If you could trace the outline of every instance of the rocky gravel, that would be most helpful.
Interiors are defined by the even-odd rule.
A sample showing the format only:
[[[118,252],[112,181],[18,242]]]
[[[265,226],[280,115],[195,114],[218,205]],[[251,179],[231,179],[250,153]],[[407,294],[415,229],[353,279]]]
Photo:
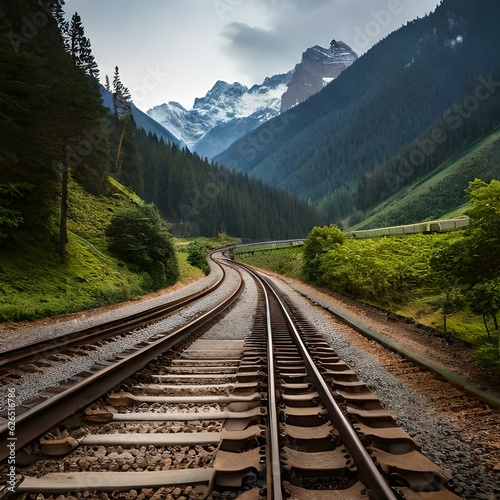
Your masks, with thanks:
[[[4,405],[7,400],[7,389],[14,390],[17,404],[36,398],[44,390],[54,387],[78,374],[91,369],[97,364],[109,360],[114,359],[117,355],[153,338],[161,334],[169,332],[185,324],[214,307],[237,288],[240,282],[240,277],[236,271],[230,271],[224,284],[215,292],[191,305],[187,306],[178,312],[164,319],[146,327],[138,329],[130,333],[96,345],[96,349],[77,355],[72,355],[63,362],[29,373],[24,373],[19,378],[4,382],[0,389],[0,411],[4,409]],[[24,342],[30,344],[30,331],[22,333],[18,331],[18,336],[24,338]],[[73,325],[67,325],[68,329]],[[116,315],[124,314],[121,312]]]
[[[442,340],[424,336],[421,331],[411,336],[409,326],[396,321],[388,322],[387,317],[362,308],[357,309],[355,304],[341,301],[292,280],[272,278],[287,293],[292,304],[303,312],[343,359],[353,368],[388,408],[396,413],[398,422],[420,445],[424,454],[453,476],[456,492],[466,499],[492,500],[500,497],[500,411],[478,400],[392,352],[388,351],[375,342],[367,339],[351,328],[341,323],[324,310],[325,301],[359,316],[372,327],[408,345],[417,352],[424,354],[438,364],[456,365],[462,376],[468,374],[467,351],[458,349],[454,360],[453,350],[442,344]],[[257,289],[250,278],[245,278],[246,288],[237,304],[226,314],[220,323],[212,325],[205,335],[212,340],[243,339],[248,332],[255,316]],[[115,450],[101,458],[112,467],[131,467],[135,470],[162,470],[155,467],[171,466],[176,461],[190,460],[190,447],[183,447],[170,456],[162,456],[167,450],[143,450],[143,461],[138,462],[139,453],[135,455],[131,451]],[[192,488],[163,488],[159,490],[142,490],[115,494],[84,492],[67,498],[94,498],[98,499],[123,498],[162,498],[183,500],[198,497]],[[135,411],[189,411],[188,406],[138,405]],[[472,380],[488,389],[488,378],[472,367]],[[120,432],[120,424],[109,424],[101,428],[103,432]],[[177,432],[175,424],[166,423],[163,432]],[[78,465],[83,456],[67,464],[70,470]],[[29,498],[60,500],[64,497],[43,496]],[[219,409],[216,405],[206,405],[201,412]],[[199,455],[209,457],[212,450],[204,449]],[[146,332],[138,331],[134,333],[156,335],[160,330]],[[193,422],[193,432],[199,431],[200,422]],[[39,383],[34,378],[29,384]],[[209,430],[219,430],[217,425]],[[310,297],[314,302],[307,300],[304,296]],[[315,305],[321,301],[322,308]]]
[[[425,382],[419,375],[423,370],[399,357],[397,364],[406,367],[407,377],[402,379],[384,366],[385,349],[362,337],[359,333],[343,324],[304,298],[305,291],[302,287],[299,293],[283,280],[272,278],[288,295],[292,304],[303,312],[343,359],[355,370],[386,407],[396,413],[398,423],[421,447],[424,454],[441,467],[452,474],[457,493],[468,499],[493,500],[500,497],[499,469],[497,462],[500,439],[500,412],[476,400],[473,410],[460,421],[454,420],[428,397],[428,393],[438,389],[438,382],[431,374]],[[460,398],[465,402],[469,397],[444,382],[439,382],[448,386],[443,390],[448,402],[448,406]],[[470,428],[478,428],[485,425],[489,433],[485,436],[478,432],[470,432]],[[365,350],[367,344],[378,350],[377,354]],[[408,383],[417,378],[417,384]],[[398,355],[387,353],[392,358]]]
[[[255,282],[246,272],[243,277],[245,288],[236,304],[231,309],[224,317],[210,328],[210,330],[203,334],[203,339],[208,340],[243,340],[246,336],[251,334],[254,320],[257,309],[257,303],[258,291]]]
[[[212,271],[210,275],[190,284],[180,283],[170,288],[127,303],[123,303],[92,310],[45,319],[28,323],[16,323],[0,324],[0,353],[38,342],[49,341],[56,337],[64,335],[80,329],[93,327],[102,323],[118,319],[141,312],[147,309],[165,304],[205,289],[214,284],[222,275],[221,269],[210,262]]]

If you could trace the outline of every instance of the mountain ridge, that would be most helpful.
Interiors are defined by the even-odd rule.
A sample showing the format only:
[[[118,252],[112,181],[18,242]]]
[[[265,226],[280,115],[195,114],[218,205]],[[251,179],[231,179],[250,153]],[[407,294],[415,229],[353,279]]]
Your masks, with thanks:
[[[301,62],[296,65],[293,71],[292,80],[287,90],[282,97],[281,108],[281,112],[284,112],[296,105],[306,100],[336,78],[353,63],[359,58],[352,49],[346,43],[333,39],[330,44],[330,49],[326,49],[320,46],[316,45],[306,50],[302,55]]]
[[[148,111],[148,115],[172,132],[181,144],[203,157],[212,158],[226,149],[239,138],[320,90],[335,78],[358,57],[346,43],[332,40],[329,50],[316,45],[305,51],[300,62],[288,73],[278,74],[265,78],[262,83],[248,87],[238,82],[231,84],[221,80],[217,81],[204,97],[196,98],[193,107],[188,110],[174,101],[155,106]],[[284,97],[287,101],[285,110],[283,106]]]
[[[332,222],[343,219],[346,215],[365,210],[440,164],[465,145],[473,141],[500,123],[500,92],[496,91],[496,82],[500,81],[500,69],[496,55],[500,49],[500,36],[492,20],[500,14],[500,4],[491,0],[484,0],[481,5],[463,0],[444,0],[432,14],[408,23],[378,43],[322,90],[288,112],[293,116],[282,131],[266,144],[258,139],[265,129],[281,125],[276,118],[238,141],[214,159],[219,164],[233,166],[249,175],[293,192],[322,206]],[[479,102],[474,93],[480,84],[488,103]],[[258,143],[259,147],[252,150],[247,145]],[[468,111],[463,109],[464,105],[472,108]]]
[[[137,126],[149,133],[155,134],[159,139],[163,139],[165,143],[179,145],[179,140],[167,129],[138,108],[131,101],[130,105],[131,113]],[[99,88],[102,98],[104,106],[110,110],[114,110],[113,98],[113,94],[101,85]]]

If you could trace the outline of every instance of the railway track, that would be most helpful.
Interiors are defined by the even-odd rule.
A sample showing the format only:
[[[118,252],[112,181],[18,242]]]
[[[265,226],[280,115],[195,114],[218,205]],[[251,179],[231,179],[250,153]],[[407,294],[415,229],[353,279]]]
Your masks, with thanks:
[[[16,427],[19,451],[17,459],[25,464],[15,492],[29,498],[162,498],[218,498],[267,499],[406,498],[459,499],[449,488],[451,477],[421,454],[418,445],[395,423],[395,418],[299,312],[292,308],[260,277],[253,275],[259,287],[259,303],[251,333],[239,339],[233,334],[226,339],[213,340],[193,324],[174,334],[163,335],[137,352],[125,354],[95,374],[83,374],[83,380],[72,386],[70,399],[60,387],[57,395],[17,416]],[[34,419],[53,423],[50,432],[33,432]],[[202,322],[206,329],[217,313],[212,310]],[[241,285],[224,307],[242,293]],[[53,406],[52,415],[47,417],[48,406]]]
[[[72,348],[76,349],[91,343],[128,333],[133,330],[156,322],[174,313],[217,290],[220,286],[224,279],[224,269],[220,268],[222,272],[217,280],[210,286],[204,289],[180,298],[131,314],[124,318],[115,319],[85,328],[76,330],[52,339],[48,343],[46,340],[35,342],[29,345],[12,349],[7,353],[0,354],[0,383],[3,376],[11,374],[9,370],[23,363],[42,360]],[[211,261],[215,263],[210,256]]]

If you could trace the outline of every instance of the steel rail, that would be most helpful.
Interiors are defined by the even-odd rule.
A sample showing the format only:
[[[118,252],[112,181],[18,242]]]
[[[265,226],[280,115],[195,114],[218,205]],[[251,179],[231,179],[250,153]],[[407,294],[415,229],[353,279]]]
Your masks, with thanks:
[[[266,496],[267,500],[281,500],[284,498],[282,488],[280,451],[279,440],[279,422],[276,393],[276,370],[274,360],[274,350],[272,332],[270,302],[268,293],[265,285],[262,279],[252,270],[241,264],[228,259],[224,259],[226,264],[234,268],[238,267],[243,269],[251,275],[262,289],[265,301],[266,327],[266,347],[268,374],[267,387],[267,415],[266,438],[266,458],[267,464],[266,477],[267,489]]]
[[[297,329],[286,305],[281,299],[271,283],[262,277],[263,281],[267,284],[280,306],[288,324],[293,340],[300,352],[306,366],[307,372],[327,411],[332,422],[338,431],[346,450],[351,455],[358,470],[360,479],[374,497],[378,500],[395,500],[396,497],[384,478],[377,468],[361,441],[354,428],[346,418],[334,399],[330,390],[324,379],[314,363]]]
[[[174,330],[164,337],[132,353],[120,356],[118,360],[72,385],[63,391],[47,399],[39,404],[16,416],[15,429],[15,446],[17,451],[69,416],[87,406],[137,371],[166,350],[171,348],[183,340],[189,335],[206,324],[231,305],[239,296],[244,288],[244,281],[241,279],[238,289],[214,308],[206,312],[182,326]],[[8,422],[0,424],[0,441],[4,443],[11,442]],[[6,445],[0,449],[0,462],[10,456]]]
[[[267,443],[269,448],[268,459],[269,466],[267,468],[267,481],[268,485],[267,494],[269,500],[279,500],[283,499],[282,492],[281,467],[280,458],[280,450],[278,436],[279,425],[277,408],[276,391],[275,392],[276,383],[274,357],[274,350],[272,334],[271,316],[269,296],[265,287],[259,280],[259,283],[264,293],[266,309],[267,351],[268,377],[268,427],[267,431],[268,437]],[[271,488],[268,487],[271,482]]]
[[[347,419],[333,397],[329,388],[321,374],[315,365],[295,325],[288,308],[281,299],[274,287],[266,278],[242,264],[234,263],[247,270],[250,274],[254,275],[261,286],[265,283],[277,301],[288,324],[293,341],[299,350],[306,366],[307,372],[326,409],[333,424],[337,429],[346,449],[351,456],[358,470],[360,479],[369,490],[371,495],[377,500],[396,500],[396,496],[374,463],[353,427]],[[269,392],[273,386],[269,383]],[[276,404],[274,401],[274,409]]]
[[[72,332],[54,339],[49,342],[45,341],[37,342],[25,347],[17,348],[0,354],[0,367],[6,368],[21,361],[29,362],[45,354],[46,356],[66,348],[73,347],[113,335],[117,335],[151,323],[167,316],[187,305],[215,291],[223,282],[225,275],[224,269],[222,268],[222,277],[210,286],[200,291],[164,304],[150,308],[123,318],[113,320]],[[211,257],[214,262],[217,262]]]

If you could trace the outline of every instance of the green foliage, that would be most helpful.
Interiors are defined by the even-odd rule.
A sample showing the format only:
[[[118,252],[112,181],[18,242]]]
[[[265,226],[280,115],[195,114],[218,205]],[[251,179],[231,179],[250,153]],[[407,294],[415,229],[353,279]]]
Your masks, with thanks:
[[[443,289],[441,295],[436,299],[430,302],[432,304],[436,306],[440,309],[443,319],[443,332],[448,338],[452,337],[448,330],[448,318],[452,316],[462,308],[464,303],[464,296],[459,288],[450,288],[448,287]]]
[[[98,307],[135,298],[147,292],[148,288],[142,275],[131,271],[109,255],[104,233],[114,213],[132,203],[129,198],[116,192],[114,196],[94,196],[87,193],[76,183],[70,182],[71,193],[68,215],[68,254],[65,264],[61,265],[54,251],[56,241],[42,230],[26,232],[21,229],[5,239],[0,239],[0,321],[22,321]]]
[[[476,314],[482,315],[486,331],[491,341],[491,337],[487,321],[488,315],[493,320],[494,328],[497,332],[499,328],[497,315],[500,311],[500,279],[490,282],[484,282],[476,284],[469,292],[469,304],[472,311]]]
[[[208,247],[203,244],[196,239],[187,246],[187,261],[193,266],[197,267],[202,270],[205,275],[208,275],[210,272],[210,268],[208,264],[207,259]]]
[[[266,251],[258,251],[253,254],[241,254],[236,256],[237,260],[259,268],[267,269],[273,272],[295,279],[304,279],[303,270],[304,263],[303,254],[303,248],[299,247]]]
[[[440,251],[434,258],[432,262],[433,268],[445,278],[451,281],[455,280],[464,285],[471,287],[481,282],[493,280],[500,277],[500,181],[494,180],[488,184],[480,180],[476,180],[471,183],[468,190],[471,206],[466,213],[471,217],[471,225],[466,234],[466,238]]]
[[[471,219],[471,225],[473,229],[479,230],[483,233],[482,237],[500,238],[500,180],[492,180],[489,184],[479,179],[476,179],[469,184],[468,192],[470,200],[471,206],[466,213]]]
[[[349,240],[342,246],[330,251],[323,256],[319,267],[320,283],[338,292],[385,307],[390,304],[401,304],[408,300],[413,294],[415,289],[419,289],[431,287],[433,282],[429,261],[430,254],[435,244],[435,239],[420,234],[398,237],[389,237],[363,241]]]
[[[332,225],[323,227],[314,227],[310,232],[304,246],[304,276],[312,281],[320,280],[320,268],[323,256],[328,252],[343,244],[345,239],[344,233],[337,226]]]
[[[500,351],[499,340],[497,337],[496,341],[484,343],[477,348],[474,355],[474,359],[477,364],[487,367],[493,370],[500,371]]]
[[[114,215],[106,231],[106,235],[109,241],[109,250],[128,264],[138,269],[146,272],[150,276],[152,288],[156,290],[175,282],[179,275],[178,266],[169,226],[162,218],[154,205],[148,204],[141,204],[123,209]]]
[[[5,185],[0,185],[0,229],[14,229],[19,227],[23,223],[22,213],[18,210],[14,210],[8,207],[11,205],[13,199],[19,198],[23,196],[23,192],[28,191],[33,187],[27,183],[12,183]]]

